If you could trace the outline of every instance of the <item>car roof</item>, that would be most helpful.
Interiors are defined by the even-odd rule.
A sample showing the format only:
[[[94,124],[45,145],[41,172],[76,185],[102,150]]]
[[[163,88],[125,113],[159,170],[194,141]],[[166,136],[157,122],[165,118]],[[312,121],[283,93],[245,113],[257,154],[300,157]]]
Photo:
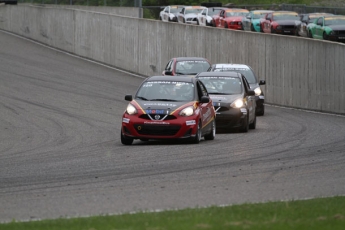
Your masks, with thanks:
[[[170,81],[187,82],[191,82],[191,83],[195,81],[194,77],[192,77],[188,75],[184,75],[172,76],[167,75],[165,76],[152,76],[145,79],[145,81]]]
[[[231,9],[227,9],[224,11],[229,12],[250,12],[246,9],[236,8],[229,8]]]
[[[225,63],[217,63],[219,64],[214,64],[211,66],[217,69],[226,68],[244,68],[249,69],[251,68],[247,65],[243,64],[239,64]]]
[[[183,61],[186,60],[184,61],[191,60],[198,60],[209,61],[205,58],[199,57],[176,57],[175,59],[178,61]]]
[[[203,72],[199,73],[196,77],[212,76],[223,76],[232,77],[236,77],[240,78],[241,74],[237,72]]]

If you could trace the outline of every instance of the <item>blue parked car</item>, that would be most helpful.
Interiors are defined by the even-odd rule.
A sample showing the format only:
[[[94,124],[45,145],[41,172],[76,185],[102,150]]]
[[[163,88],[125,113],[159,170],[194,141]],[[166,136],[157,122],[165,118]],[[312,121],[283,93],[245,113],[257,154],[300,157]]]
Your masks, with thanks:
[[[262,32],[262,28],[260,27],[261,21],[267,13],[270,13],[274,11],[268,10],[252,10],[254,11],[250,11],[248,15],[242,19],[242,22],[243,28],[245,31]]]

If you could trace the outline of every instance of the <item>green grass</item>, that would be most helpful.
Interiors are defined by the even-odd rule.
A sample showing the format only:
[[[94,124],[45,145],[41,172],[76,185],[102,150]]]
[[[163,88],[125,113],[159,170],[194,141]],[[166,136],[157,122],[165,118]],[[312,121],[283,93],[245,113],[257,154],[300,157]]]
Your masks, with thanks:
[[[177,211],[149,212],[142,212],[134,214],[127,214],[108,216],[99,216],[84,218],[60,219],[26,222],[13,222],[0,225],[0,230],[104,230],[211,230],[234,229],[259,230],[264,229],[281,230],[290,229],[297,230],[301,229],[306,230],[310,229],[315,230],[345,230],[345,196],[343,197],[322,198],[307,200],[280,202],[272,202],[256,204],[248,204],[236,205],[225,207],[214,207],[194,209],[185,209]]]

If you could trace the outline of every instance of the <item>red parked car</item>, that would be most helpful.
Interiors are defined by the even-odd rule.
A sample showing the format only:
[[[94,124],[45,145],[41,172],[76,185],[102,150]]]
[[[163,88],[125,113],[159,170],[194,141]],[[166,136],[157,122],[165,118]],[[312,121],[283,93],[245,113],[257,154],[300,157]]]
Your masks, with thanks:
[[[277,11],[270,13],[266,14],[265,18],[264,19],[261,23],[261,27],[264,33],[269,33],[284,34],[295,35],[295,33],[297,26],[301,23],[300,18],[297,12],[291,11]]]
[[[219,12],[219,14],[213,16],[213,21],[216,27],[233,29],[238,30],[243,30],[242,22],[242,18],[246,16],[249,12],[247,9],[242,9],[233,8],[229,9],[226,9]]]
[[[206,72],[211,66],[210,62],[206,59],[201,57],[177,57],[170,59],[162,73],[162,75],[170,75],[174,76],[179,75],[191,75],[195,76],[197,74],[201,72]]]

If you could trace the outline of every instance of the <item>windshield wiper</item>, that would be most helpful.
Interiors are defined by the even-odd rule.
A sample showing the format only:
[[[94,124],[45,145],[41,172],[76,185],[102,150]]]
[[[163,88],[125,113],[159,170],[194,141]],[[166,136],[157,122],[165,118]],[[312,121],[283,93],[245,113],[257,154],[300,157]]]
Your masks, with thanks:
[[[137,96],[137,98],[143,100],[147,101],[148,99],[144,97]]]
[[[152,99],[149,101],[176,101],[178,100],[168,99]]]

